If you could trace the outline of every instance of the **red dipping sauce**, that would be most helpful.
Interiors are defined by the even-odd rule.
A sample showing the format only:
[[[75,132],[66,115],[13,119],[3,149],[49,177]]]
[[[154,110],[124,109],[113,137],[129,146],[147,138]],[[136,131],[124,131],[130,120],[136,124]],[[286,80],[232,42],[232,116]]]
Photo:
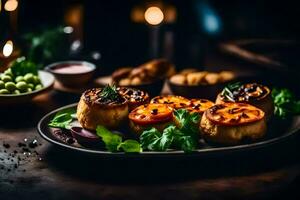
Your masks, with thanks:
[[[63,65],[59,65],[51,69],[53,72],[63,74],[79,74],[89,72],[93,70],[93,68],[86,65],[74,64],[65,64]]]

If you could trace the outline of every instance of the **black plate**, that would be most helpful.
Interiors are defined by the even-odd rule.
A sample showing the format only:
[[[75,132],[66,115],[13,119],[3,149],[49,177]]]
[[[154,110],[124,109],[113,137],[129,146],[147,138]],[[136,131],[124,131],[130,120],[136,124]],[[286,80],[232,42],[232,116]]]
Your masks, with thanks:
[[[210,154],[218,155],[226,153],[234,152],[239,151],[246,151],[255,149],[259,148],[263,148],[272,144],[283,141],[291,136],[295,135],[300,129],[300,115],[292,117],[288,120],[271,120],[268,125],[268,131],[265,137],[260,141],[233,146],[223,146],[208,144],[202,140],[198,149],[192,153],[186,154],[182,151],[175,150],[171,150],[166,152],[153,152],[155,151],[130,154],[126,154],[121,152],[117,153],[112,153],[107,151],[103,149],[96,148],[83,146],[77,143],[70,144],[63,138],[55,136],[54,131],[57,129],[48,127],[48,123],[54,116],[57,112],[67,108],[76,108],[77,104],[76,104],[72,104],[62,107],[51,112],[44,116],[39,122],[37,128],[40,135],[45,139],[50,142],[69,149],[110,157],[123,157],[127,156],[150,157],[152,158],[157,157],[192,156],[201,156]],[[69,135],[68,137],[73,137]]]

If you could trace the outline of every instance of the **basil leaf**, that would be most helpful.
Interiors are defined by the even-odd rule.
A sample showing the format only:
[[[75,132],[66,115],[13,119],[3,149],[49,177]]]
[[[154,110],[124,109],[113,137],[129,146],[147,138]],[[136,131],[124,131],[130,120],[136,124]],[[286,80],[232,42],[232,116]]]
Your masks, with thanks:
[[[138,153],[142,151],[141,145],[135,140],[125,140],[125,141],[119,144],[118,146],[118,150],[122,149],[124,152],[131,153]]]
[[[53,119],[52,119],[48,125],[51,127],[62,128],[66,129],[70,129],[70,123],[75,119],[72,117],[76,112],[76,110],[72,108],[68,108],[70,109],[67,109],[57,112]]]
[[[102,138],[103,142],[104,142],[107,149],[108,150],[112,152],[116,152],[118,151],[118,147],[121,143],[122,141],[122,137],[118,135],[113,133],[107,129],[103,126],[98,125],[96,129],[96,132],[98,136]]]
[[[96,129],[96,132],[98,136],[102,138],[102,139],[105,144],[107,150],[111,152],[116,152],[122,150],[125,152],[129,153],[133,153],[134,152],[138,153],[142,151],[141,145],[137,141],[133,140],[127,140],[123,142],[122,141],[122,137],[110,131],[103,126],[99,125],[98,125]]]

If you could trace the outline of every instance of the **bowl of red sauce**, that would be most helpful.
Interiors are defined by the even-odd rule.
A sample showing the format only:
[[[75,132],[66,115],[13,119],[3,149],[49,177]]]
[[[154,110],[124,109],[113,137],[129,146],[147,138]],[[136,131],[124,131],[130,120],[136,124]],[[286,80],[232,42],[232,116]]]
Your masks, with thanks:
[[[45,69],[53,74],[58,82],[59,82],[63,85],[70,87],[74,87],[87,84],[92,78],[95,71],[96,67],[95,65],[89,62],[83,61],[61,61],[63,62],[59,62],[53,63],[45,67]]]

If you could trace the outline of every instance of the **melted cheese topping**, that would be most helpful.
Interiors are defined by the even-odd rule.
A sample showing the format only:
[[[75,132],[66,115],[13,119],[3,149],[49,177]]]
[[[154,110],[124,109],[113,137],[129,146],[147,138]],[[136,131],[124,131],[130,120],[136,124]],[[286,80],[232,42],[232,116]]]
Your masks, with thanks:
[[[150,103],[157,104],[157,103],[164,104],[165,104],[175,109],[185,108],[189,106],[190,106],[191,102],[187,99],[183,97],[179,96],[169,95],[165,96],[158,96],[153,98]]]
[[[190,102],[190,107],[189,105],[186,109],[190,112],[196,112],[201,114],[209,108],[213,106],[214,104],[214,103],[208,100],[204,99],[191,99]]]
[[[251,105],[243,103],[231,103],[227,103],[219,104],[215,105],[208,109],[205,113],[208,119],[213,122],[216,123],[226,125],[240,125],[258,121],[264,118],[265,114],[263,111]]]
[[[145,104],[147,105],[142,105],[131,111],[129,115],[129,119],[138,124],[142,124],[140,125],[147,124],[152,124],[169,121],[170,120],[172,119],[172,108],[164,104]]]

